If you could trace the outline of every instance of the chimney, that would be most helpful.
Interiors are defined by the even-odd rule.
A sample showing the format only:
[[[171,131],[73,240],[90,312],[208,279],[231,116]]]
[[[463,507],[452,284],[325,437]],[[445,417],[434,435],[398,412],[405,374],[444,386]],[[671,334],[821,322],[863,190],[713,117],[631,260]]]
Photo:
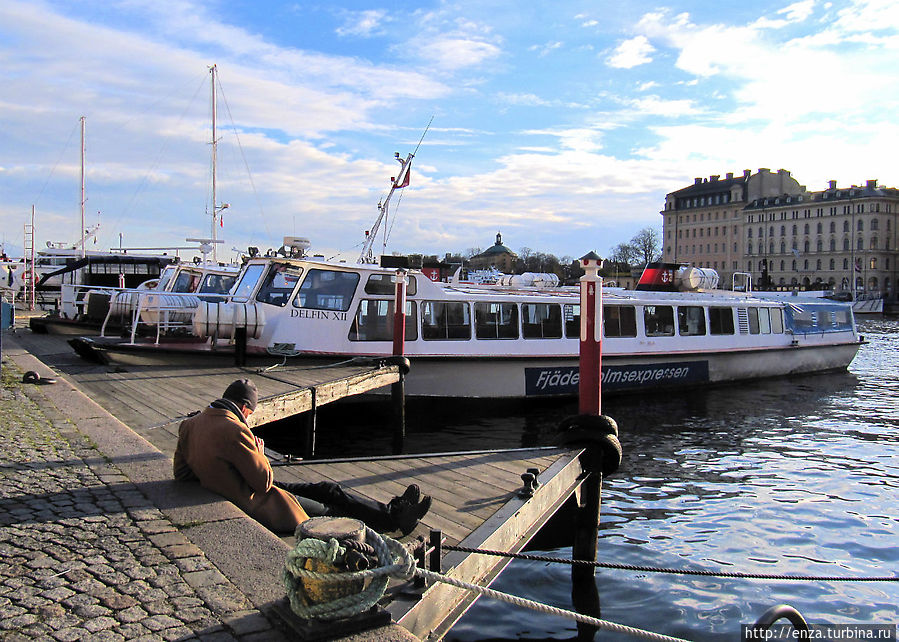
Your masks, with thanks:
[[[721,175],[711,175],[710,177],[710,181],[712,182],[716,182],[719,180],[720,176]]]
[[[694,180],[694,185],[701,185],[702,183],[702,178],[700,177],[696,177]]]
[[[748,179],[749,178],[751,174],[751,170],[747,169],[744,169],[743,174],[744,179]]]
[[[837,181],[835,180],[830,180],[829,183],[829,189],[833,190],[836,189]]]
[[[870,189],[874,189],[877,188],[877,179],[866,180],[866,187]]]
[[[734,175],[733,172],[730,172],[726,173],[726,179],[731,180],[729,179],[733,179]]]

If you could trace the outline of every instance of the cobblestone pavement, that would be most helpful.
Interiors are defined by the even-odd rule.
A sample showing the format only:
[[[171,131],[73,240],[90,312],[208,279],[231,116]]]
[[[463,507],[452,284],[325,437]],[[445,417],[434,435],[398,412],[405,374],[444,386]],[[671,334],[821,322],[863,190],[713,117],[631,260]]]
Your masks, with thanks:
[[[22,373],[4,362],[0,394],[0,640],[67,640],[280,640],[285,636],[251,604],[205,556],[109,461],[59,413],[44,414],[36,402],[37,388],[20,383]]]

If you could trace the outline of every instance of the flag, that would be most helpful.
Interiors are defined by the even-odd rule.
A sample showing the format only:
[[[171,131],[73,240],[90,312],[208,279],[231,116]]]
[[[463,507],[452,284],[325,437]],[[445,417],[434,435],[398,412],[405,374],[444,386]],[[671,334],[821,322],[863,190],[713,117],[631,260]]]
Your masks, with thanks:
[[[411,165],[403,178],[403,182],[401,184],[397,183],[397,177],[392,177],[391,180],[395,188],[404,188],[410,184],[411,170]],[[403,167],[405,167],[405,163],[403,163]],[[406,161],[410,163],[412,161]],[[402,176],[402,170],[401,173]]]

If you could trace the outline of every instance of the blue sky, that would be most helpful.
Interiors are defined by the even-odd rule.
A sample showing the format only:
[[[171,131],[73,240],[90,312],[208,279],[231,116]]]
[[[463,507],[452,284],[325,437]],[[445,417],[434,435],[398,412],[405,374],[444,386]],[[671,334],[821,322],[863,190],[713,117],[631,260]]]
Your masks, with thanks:
[[[433,117],[391,225],[387,251],[439,253],[488,247],[499,230],[506,245],[577,257],[593,249],[603,255],[647,225],[660,228],[665,194],[712,174],[785,168],[811,190],[822,190],[830,179],[847,186],[875,178],[883,185],[899,186],[896,163],[899,50],[899,4],[889,0],[769,2],[520,2],[493,0],[403,3],[140,0],[63,2],[3,0],[0,4],[0,226],[8,251],[21,251],[23,226],[36,206],[36,242],[77,240],[80,226],[80,116],[86,116],[87,224],[101,223],[98,247],[172,246],[210,233],[210,64],[220,71],[218,201],[231,204],[217,233],[231,247],[278,247],[284,235],[308,236],[316,252],[353,260],[398,167],[392,154],[412,152]]]

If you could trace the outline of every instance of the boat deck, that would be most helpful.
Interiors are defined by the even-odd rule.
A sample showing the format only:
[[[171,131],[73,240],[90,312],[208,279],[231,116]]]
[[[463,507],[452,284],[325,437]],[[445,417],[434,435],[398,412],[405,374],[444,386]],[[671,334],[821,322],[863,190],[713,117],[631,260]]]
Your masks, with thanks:
[[[406,455],[360,459],[290,461],[271,452],[276,479],[287,481],[335,481],[363,495],[383,502],[400,493],[409,483],[416,483],[433,498],[432,508],[415,531],[403,540],[410,541],[433,530],[440,530],[445,543],[518,552],[580,486],[583,476],[578,451],[554,448],[523,449]],[[261,400],[253,417],[259,424],[302,412],[317,405],[393,383],[400,376],[396,367],[368,368],[340,366],[308,369],[289,367],[266,373],[247,368],[130,367],[126,369],[87,363],[74,354],[63,336],[39,334],[19,329],[15,338],[23,347],[66,378],[104,408],[171,458],[176,447],[178,422],[187,414],[201,409],[235,378],[250,376],[257,384]],[[385,606],[392,618],[420,638],[446,631],[474,600],[469,593],[442,583],[426,587],[413,587],[407,582],[391,586],[389,603]],[[489,583],[508,563],[507,558],[445,551],[440,561],[443,571],[461,580],[482,584]],[[540,485],[532,497],[518,496],[523,485],[521,475],[536,468]]]

